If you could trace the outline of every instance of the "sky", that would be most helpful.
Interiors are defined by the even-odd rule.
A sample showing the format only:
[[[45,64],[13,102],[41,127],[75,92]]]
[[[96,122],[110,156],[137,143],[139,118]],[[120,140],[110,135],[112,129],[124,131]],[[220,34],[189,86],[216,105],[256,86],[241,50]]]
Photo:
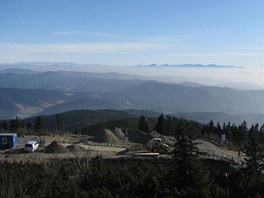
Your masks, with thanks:
[[[5,0],[0,0],[0,63],[29,62],[70,62],[92,64],[123,65],[128,66],[140,64],[210,64],[229,65],[249,67],[264,67],[264,0],[258,0],[139,0]]]

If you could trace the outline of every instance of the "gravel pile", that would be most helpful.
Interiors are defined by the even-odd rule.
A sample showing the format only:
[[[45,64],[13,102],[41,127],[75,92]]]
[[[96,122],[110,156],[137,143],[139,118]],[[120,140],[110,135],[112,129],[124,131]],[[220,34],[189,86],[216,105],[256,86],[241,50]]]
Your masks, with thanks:
[[[113,132],[115,136],[121,140],[124,140],[125,135],[120,128],[114,128]]]
[[[109,129],[105,129],[97,133],[96,134],[94,140],[94,141],[104,143],[113,144],[119,142],[119,138],[110,130]]]
[[[135,130],[133,131],[129,131],[128,134],[128,140],[135,143],[145,144],[154,137],[150,134],[142,132],[142,131]]]
[[[70,152],[83,152],[87,150],[83,147],[75,144],[73,144],[66,147]]]
[[[68,152],[68,149],[63,146],[56,141],[54,141],[46,147],[44,151],[46,153],[64,153]]]

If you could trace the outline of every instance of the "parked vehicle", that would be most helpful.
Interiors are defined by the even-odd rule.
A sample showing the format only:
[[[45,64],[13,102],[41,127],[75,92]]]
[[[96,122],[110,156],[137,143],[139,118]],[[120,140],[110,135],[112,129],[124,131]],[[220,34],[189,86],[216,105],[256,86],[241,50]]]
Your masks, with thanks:
[[[33,137],[33,139],[32,137],[30,141],[36,141],[38,143],[39,147],[44,147],[45,145],[45,139],[41,137]]]
[[[35,141],[29,141],[25,144],[24,151],[27,152],[32,152],[36,151],[39,146],[39,144]]]

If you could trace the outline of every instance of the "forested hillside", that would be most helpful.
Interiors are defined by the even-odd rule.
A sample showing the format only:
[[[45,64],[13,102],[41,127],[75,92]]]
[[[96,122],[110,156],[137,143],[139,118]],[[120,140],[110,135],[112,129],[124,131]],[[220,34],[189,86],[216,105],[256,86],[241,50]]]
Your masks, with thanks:
[[[38,115],[49,115],[67,111],[83,109],[114,109],[118,110],[131,109],[142,109],[165,113],[176,114],[181,112],[190,113],[202,112],[217,113],[225,113],[234,116],[241,116],[244,120],[252,114],[264,114],[264,105],[263,101],[264,95],[264,90],[238,90],[222,87],[199,85],[187,82],[178,84],[160,82],[137,76],[113,73],[101,73],[69,72],[62,71],[37,73],[26,71],[20,71],[12,70],[5,72],[0,72],[0,119],[10,119],[18,116],[23,118]]]

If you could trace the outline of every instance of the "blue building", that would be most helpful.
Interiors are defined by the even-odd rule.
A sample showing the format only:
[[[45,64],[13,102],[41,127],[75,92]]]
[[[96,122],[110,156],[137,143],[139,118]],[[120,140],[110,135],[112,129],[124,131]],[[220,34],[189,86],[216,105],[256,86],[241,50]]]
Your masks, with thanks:
[[[17,134],[15,133],[0,133],[0,149],[2,149],[15,148],[17,144]]]

